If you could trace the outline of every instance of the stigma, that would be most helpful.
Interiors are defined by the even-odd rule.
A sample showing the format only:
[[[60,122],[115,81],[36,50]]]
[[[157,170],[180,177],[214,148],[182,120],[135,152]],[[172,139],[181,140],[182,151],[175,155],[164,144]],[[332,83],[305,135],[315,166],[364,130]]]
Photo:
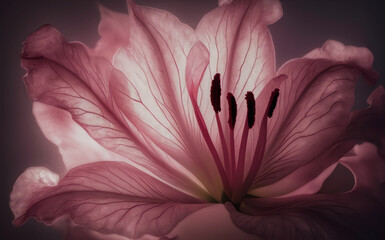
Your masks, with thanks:
[[[249,91],[246,95],[245,98],[247,105],[247,119],[248,127],[251,128],[254,126],[255,120],[255,100],[254,95],[253,93]]]
[[[235,98],[232,93],[227,93],[227,97],[229,112],[228,122],[229,126],[230,129],[234,129],[236,121],[237,111],[237,106]]]
[[[273,114],[274,110],[276,106],[279,95],[279,89],[277,88],[272,92],[268,106],[268,117],[271,118]]]

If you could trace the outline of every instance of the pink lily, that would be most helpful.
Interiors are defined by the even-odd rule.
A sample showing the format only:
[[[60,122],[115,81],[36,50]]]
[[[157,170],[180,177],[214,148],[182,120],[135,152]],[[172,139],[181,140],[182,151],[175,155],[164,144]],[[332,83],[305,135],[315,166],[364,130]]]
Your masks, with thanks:
[[[166,236],[182,219],[196,211],[215,203],[224,203],[235,225],[247,233],[266,239],[316,239],[361,238],[368,234],[379,239],[385,235],[378,222],[383,220],[385,197],[381,185],[385,179],[383,162],[384,132],[381,126],[385,117],[385,92],[379,87],[369,99],[370,108],[351,112],[355,83],[361,74],[370,83],[375,82],[376,74],[371,68],[373,57],[368,49],[344,45],[335,41],[327,41],[322,48],[314,50],[303,57],[289,61],[276,72],[273,45],[267,26],[280,19],[282,12],[279,1],[236,0],[219,2],[220,7],[210,12],[203,18],[195,31],[168,12],[138,6],[129,0],[129,15],[120,14],[101,8],[102,18],[99,29],[102,38],[95,49],[90,49],[80,43],[68,43],[58,31],[50,26],[44,26],[28,37],[24,44],[21,64],[28,72],[24,79],[34,106],[34,114],[44,134],[59,147],[68,171],[62,178],[44,168],[29,168],[16,182],[11,197],[11,207],[15,214],[14,225],[22,225],[30,216],[49,224],[67,216],[72,224],[104,234],[115,234],[136,239],[145,235]],[[353,174],[356,183],[350,189],[334,192],[322,186],[337,167]],[[368,144],[353,146],[366,140],[377,144],[377,148]]]

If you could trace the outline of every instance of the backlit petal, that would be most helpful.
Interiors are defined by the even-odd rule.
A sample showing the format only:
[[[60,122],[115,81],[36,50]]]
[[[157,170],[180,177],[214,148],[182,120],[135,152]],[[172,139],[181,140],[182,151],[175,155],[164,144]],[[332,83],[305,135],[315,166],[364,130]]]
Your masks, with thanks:
[[[130,28],[127,14],[120,13],[112,11],[106,8],[99,4],[99,7],[101,18],[99,25],[98,31],[101,37],[101,38],[97,43],[95,49],[98,55],[103,56],[109,60],[112,61],[119,48],[128,44],[129,34],[128,28]]]
[[[226,207],[230,212],[234,224],[245,231],[255,235],[264,239],[328,239],[383,239],[384,235],[383,228],[383,217],[385,213],[383,195],[376,198],[365,192],[351,192],[351,193],[331,195],[323,195],[319,194],[299,196],[286,198],[267,198],[249,199],[245,201],[243,210],[246,214],[237,211],[230,203],[226,203]]]
[[[195,175],[206,187],[210,191],[218,188],[219,183],[210,161],[204,160],[210,157],[206,147],[201,141],[200,132],[196,122],[186,85],[185,76],[185,71],[188,53],[197,40],[192,28],[182,23],[173,15],[165,11],[145,7],[137,6],[133,1],[129,1],[129,14],[125,20],[128,26],[124,45],[120,49],[114,57],[114,66],[123,72],[127,79],[116,78],[111,84],[112,94],[119,108],[130,123],[138,129],[141,134]]]
[[[177,236],[177,239],[186,240],[214,240],[212,239],[229,240],[239,239],[246,240],[256,240],[260,239],[252,235],[245,232],[234,225],[230,217],[228,212],[223,204],[213,204],[205,208],[199,210],[193,213],[188,216],[179,224],[173,229],[170,235],[173,236],[173,235]]]
[[[363,144],[355,146],[353,150],[355,154],[351,156],[346,156],[339,161],[342,164],[351,170],[354,175],[355,179],[355,189],[359,189],[368,188],[381,184],[385,182],[385,159],[381,158],[378,153],[376,146],[370,143],[363,143]]]
[[[354,47],[346,47],[336,56],[327,53],[333,48],[340,50],[341,46],[330,41],[325,44],[321,50],[323,54],[321,58],[310,58],[306,56],[300,59],[291,60],[279,69],[278,74],[286,74],[289,78],[281,84],[277,107],[268,127],[268,139],[266,153],[256,180],[256,186],[265,186],[276,182],[296,170],[300,172],[295,181],[286,181],[292,183],[292,187],[285,190],[291,191],[314,178],[350,150],[356,142],[339,140],[346,132],[351,113],[351,108],[354,102],[354,89],[356,81],[361,74],[369,81],[373,82],[377,76],[371,68],[371,62],[362,63],[361,59],[372,59],[370,51],[366,49],[358,49]],[[345,58],[341,56],[350,56]]]
[[[106,149],[89,136],[88,133],[73,120],[70,113],[50,105],[47,105],[36,101],[33,105],[33,113],[38,124],[44,135],[53,143],[58,146],[60,152],[63,158],[63,162],[67,170],[69,170],[77,166],[93,162],[109,160],[114,161],[125,161],[130,162],[127,158]]]
[[[218,5],[220,6],[231,3],[233,1],[231,0],[218,0]]]
[[[356,183],[352,190],[344,193],[329,192],[307,195],[277,198],[257,198],[245,200],[241,208],[241,213],[235,210],[231,204],[226,204],[234,223],[243,230],[265,239],[383,239],[385,235],[383,227],[385,208],[385,190],[382,185],[385,179],[385,163],[378,154],[376,147],[370,143],[355,146],[353,155],[342,158],[339,162],[349,168],[355,176]]]
[[[145,165],[146,169],[160,177],[181,188],[191,190],[196,193],[201,192],[200,188],[188,177],[171,165],[172,163],[161,152],[157,152],[141,137],[140,132],[127,124],[110,93],[109,84],[114,79],[125,77],[104,58],[90,56],[84,46],[78,43],[67,43],[58,31],[49,26],[44,26],[29,36],[25,42],[22,57],[22,65],[28,72],[24,79],[30,96],[33,100],[58,107],[71,113],[73,120],[86,130],[90,136],[105,148],[121,155],[141,166]]]
[[[251,192],[257,196],[279,196],[288,193],[307,183],[315,174],[314,170],[318,170],[325,169],[329,164],[347,153],[352,148],[354,144],[364,141],[368,141],[377,145],[380,156],[384,156],[385,138],[385,131],[382,123],[385,121],[385,113],[384,109],[385,103],[385,92],[382,86],[379,86],[368,98],[369,107],[352,112],[349,121],[348,125],[345,130],[336,141],[337,144],[331,149],[318,156],[315,160],[305,165],[300,167],[287,176],[276,182],[270,185],[255,189]]]
[[[239,109],[235,129],[235,133],[241,132],[247,111],[244,97],[247,91],[253,91],[256,97],[269,80],[274,77],[275,71],[275,56],[274,49],[269,31],[267,25],[277,20],[281,17],[282,13],[279,1],[266,1],[236,0],[217,8],[205,15],[199,24],[196,30],[199,38],[209,51],[210,57],[210,63],[201,82],[198,100],[202,113],[213,136],[217,136],[217,129],[215,125],[214,116],[210,102],[210,87],[213,76],[217,73],[222,74],[222,92],[226,95],[229,91],[235,96]],[[223,124],[228,121],[227,107],[223,104],[221,115]],[[228,127],[223,129],[227,131]]]
[[[378,148],[380,155],[385,158],[385,98],[385,92],[384,87],[380,85],[377,89],[372,92],[367,101],[370,107],[360,110],[354,111],[351,117],[348,128],[345,135],[342,137],[345,139],[356,139],[363,140],[374,143]]]
[[[37,193],[42,189],[46,187],[52,187],[58,184],[59,179],[58,175],[45,168],[41,167],[32,167],[27,169],[19,176],[14,185],[12,192],[10,196],[10,206],[14,214],[15,218],[21,217],[27,210],[31,202],[35,198]]]
[[[51,223],[60,216],[67,216],[76,224],[107,234],[112,233],[134,238],[140,237],[146,234],[161,236],[166,235],[178,222],[191,213],[205,206],[202,201],[185,194],[122,162],[98,162],[80,166],[69,171],[67,175],[59,182],[57,186],[44,188],[34,194],[28,205],[27,210],[13,221],[16,226],[23,224],[28,217],[33,217],[40,221]]]

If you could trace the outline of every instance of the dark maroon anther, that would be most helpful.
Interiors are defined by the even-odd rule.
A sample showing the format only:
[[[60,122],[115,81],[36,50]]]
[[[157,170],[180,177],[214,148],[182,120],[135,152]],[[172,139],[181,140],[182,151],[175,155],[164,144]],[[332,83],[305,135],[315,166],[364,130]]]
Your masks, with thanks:
[[[215,74],[214,78],[212,81],[211,89],[210,93],[211,103],[215,112],[217,113],[221,111],[220,102],[221,91],[220,78],[220,74],[218,73],[216,74]]]
[[[255,110],[256,112],[255,105],[255,99],[253,93],[249,91],[247,93],[245,98],[247,102],[247,110],[248,127],[251,128],[252,128],[255,122]]]
[[[270,99],[268,107],[268,117],[271,118],[272,116],[277,103],[277,101],[279,94],[279,90],[277,87],[272,93]]]
[[[229,117],[228,121],[230,129],[234,129],[236,121],[237,111],[237,106],[235,98],[232,93],[227,93],[227,98],[229,110]]]

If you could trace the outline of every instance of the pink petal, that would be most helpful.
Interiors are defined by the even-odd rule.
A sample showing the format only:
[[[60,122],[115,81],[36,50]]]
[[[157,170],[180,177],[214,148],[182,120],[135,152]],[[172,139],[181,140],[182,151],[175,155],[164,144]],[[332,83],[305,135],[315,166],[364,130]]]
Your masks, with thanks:
[[[331,162],[346,154],[353,145],[362,141],[369,141],[377,145],[380,156],[385,156],[384,152],[385,144],[385,131],[383,123],[385,120],[385,92],[382,86],[380,86],[368,97],[369,108],[358,110],[351,113],[349,123],[344,132],[337,141],[338,143],[330,152],[326,151],[312,162],[300,167],[287,176],[272,184],[253,190],[251,194],[258,196],[280,196],[289,193],[297,188],[301,186],[311,185],[315,181],[319,181],[315,179],[308,183],[316,174],[329,166]],[[319,185],[317,183],[317,187],[313,188],[309,193],[316,191]],[[321,175],[325,176],[327,170],[325,170]]]
[[[86,228],[78,226],[72,226],[74,227],[70,227],[66,234],[65,239],[66,240],[80,239],[85,240],[130,240],[130,238],[127,238],[119,235],[113,234],[102,234],[98,232],[91,230],[88,228]]]
[[[328,59],[332,59],[335,61],[343,62],[362,67],[364,69],[371,69],[373,62],[373,56],[371,52],[367,48],[361,47],[350,46],[346,46],[340,42],[333,40],[327,40],[324,45],[320,48],[315,49],[304,56],[304,58],[317,59],[321,58]]]
[[[277,198],[262,198],[246,199],[241,207],[241,211],[247,214],[244,214],[236,211],[229,202],[226,206],[230,213],[235,224],[242,229],[264,239],[383,239],[385,235],[383,227],[385,208],[385,190],[382,185],[385,180],[385,163],[378,154],[375,145],[365,143],[354,148],[355,155],[342,158],[340,162],[351,170],[355,176],[356,183],[353,189],[349,192],[333,194],[319,194]]]
[[[214,139],[217,134],[217,130],[214,124],[214,112],[210,103],[210,87],[212,78],[216,73],[220,73],[222,77],[222,91],[225,95],[229,92],[233,93],[237,101],[239,109],[235,129],[235,133],[242,132],[244,120],[247,112],[244,97],[247,91],[253,91],[255,96],[257,96],[266,83],[275,75],[275,56],[274,49],[270,34],[267,25],[272,23],[277,20],[282,16],[282,10],[278,1],[257,1],[247,0],[245,1],[235,0],[229,3],[231,1],[219,1],[220,7],[210,12],[203,17],[196,30],[199,38],[209,51],[210,57],[210,63],[203,77],[198,96],[201,111]],[[227,108],[223,105],[221,114],[222,122],[226,124],[228,116]],[[223,130],[228,131],[227,127]],[[225,132],[225,136],[229,135]]]
[[[80,226],[73,224],[70,227],[69,226],[65,235],[65,240],[79,240],[77,239],[86,240],[130,240],[134,238],[132,238],[124,237],[124,236],[116,234],[103,234],[85,227]],[[148,235],[144,235],[144,236],[134,239],[143,240],[175,240],[175,238],[170,238],[166,236],[159,237]]]
[[[311,181],[307,183],[301,187],[292,192],[279,197],[286,197],[302,195],[309,194],[314,194],[320,191],[325,181],[333,172],[336,168],[337,166],[337,162],[326,169],[324,171]],[[283,181],[284,181],[288,180],[284,178],[284,179],[280,180],[283,182],[278,182],[275,184],[279,183],[281,185],[280,186],[284,187],[285,185]],[[286,190],[281,190],[284,191]]]
[[[196,194],[202,193],[201,188],[183,173],[171,166],[166,156],[159,154],[143,139],[138,131],[127,124],[119,109],[118,110],[109,89],[110,82],[125,77],[104,58],[89,56],[87,49],[80,43],[67,43],[58,31],[48,25],[41,28],[29,36],[25,42],[22,57],[22,66],[29,71],[24,78],[30,96],[33,100],[58,107],[71,113],[73,120],[86,130],[91,137],[105,148],[126,157],[128,160],[145,167],[154,174],[181,188],[190,190]]]
[[[216,191],[212,195],[221,195],[218,191],[220,184],[215,168],[208,159],[210,155],[206,146],[202,143],[199,129],[196,122],[188,92],[185,79],[185,71],[188,53],[197,40],[192,28],[182,23],[173,15],[167,12],[150,8],[137,6],[134,2],[129,1],[129,14],[124,21],[129,27],[125,30],[127,34],[124,39],[124,43],[114,58],[114,66],[123,72],[128,80],[116,78],[111,84],[112,93],[115,101],[129,123],[136,127],[148,142],[152,142],[159,148],[184,167],[190,171],[204,184],[209,191]],[[109,13],[109,19],[111,23],[118,20],[118,16],[113,13]]]
[[[196,100],[198,96],[199,87],[201,83],[202,79],[202,75],[205,71],[209,63],[209,53],[206,47],[199,41],[192,47],[192,48],[188,56],[186,66],[186,82],[189,93],[192,98]]]
[[[218,5],[220,6],[231,3],[233,0],[218,0]]]
[[[69,170],[80,165],[93,162],[109,160],[114,161],[125,161],[129,163],[129,160],[103,147],[88,135],[88,133],[73,120],[70,113],[58,108],[38,102],[34,102],[33,107],[33,113],[41,130],[48,139],[58,147],[63,158],[64,164],[67,170]]]
[[[182,219],[193,212],[205,206],[202,201],[185,194],[146,174],[127,164],[120,162],[98,162],[80,166],[70,170],[57,186],[44,188],[34,194],[33,198],[29,200],[27,210],[13,221],[16,226],[23,224],[30,216],[46,223],[51,223],[60,216],[67,216],[76,224],[107,234],[118,234],[128,237],[136,238],[148,234],[159,236],[165,235]]]
[[[118,52],[119,48],[128,44],[129,37],[129,33],[128,29],[130,28],[129,23],[129,18],[127,14],[125,14],[114,12],[106,8],[99,4],[101,19],[98,30],[99,34],[102,38],[96,43],[95,51],[100,55],[105,57],[112,62],[114,55]]]
[[[227,210],[226,209],[223,204],[211,204],[210,206],[206,207],[195,212],[189,215],[172,230],[170,235],[174,235],[177,236],[177,239],[188,240],[214,240],[218,239],[223,240],[232,240],[236,239],[247,240],[256,240],[255,236],[254,236],[243,231],[234,225]]]
[[[369,188],[376,185],[381,184],[385,182],[385,160],[378,155],[377,148],[375,145],[368,143],[362,143],[364,144],[354,146],[354,151],[355,155],[351,156],[346,156],[342,158],[339,162],[351,170],[355,178],[355,189]]]
[[[353,112],[348,128],[344,137],[344,139],[354,138],[358,139],[362,139],[366,141],[371,142],[377,145],[379,153],[383,157],[385,157],[385,124],[384,126],[385,118],[385,92],[384,87],[380,85],[380,86],[376,88],[368,98],[368,104],[370,104],[370,107]]]
[[[263,239],[363,239],[367,238],[374,239],[383,239],[384,235],[383,224],[383,217],[385,213],[383,195],[377,198],[382,198],[381,202],[365,192],[353,192],[344,194],[328,195],[316,194],[285,198],[267,198],[249,199],[244,202],[244,210],[246,214],[238,212],[229,202],[225,204],[230,213],[235,225],[247,232],[255,235]]]
[[[356,139],[348,139],[350,140],[340,142],[330,149],[327,150],[312,161],[308,163],[298,167],[288,175],[273,183],[265,186],[255,188],[251,193],[256,196],[275,197],[284,195],[299,191],[299,194],[303,188],[311,187],[302,194],[310,194],[316,192],[320,187],[322,183],[328,176],[338,160],[348,152],[357,141]]]
[[[294,176],[295,180],[289,181],[292,186],[286,190],[291,191],[314,178],[345,154],[356,143],[351,139],[342,142],[341,139],[346,133],[349,122],[351,108],[354,101],[354,86],[359,75],[363,74],[370,81],[374,81],[376,75],[370,67],[371,62],[365,64],[360,61],[366,59],[370,60],[371,52],[366,49],[357,49],[353,47],[346,47],[336,56],[328,55],[325,49],[332,52],[333,47],[340,51],[341,45],[329,40],[322,48],[322,58],[313,59],[308,57],[288,61],[277,73],[284,74],[289,78],[280,85],[280,95],[276,109],[268,127],[268,138],[266,154],[261,166],[260,172],[256,179],[256,188],[269,185],[287,176],[296,170],[300,171]],[[350,57],[342,58],[343,54]]]
[[[58,175],[45,168],[41,167],[32,167],[27,169],[19,176],[14,185],[12,192],[10,196],[10,206],[16,218],[21,217],[27,210],[31,201],[35,198],[37,193],[42,189],[46,187],[52,187],[58,184],[59,179]]]

